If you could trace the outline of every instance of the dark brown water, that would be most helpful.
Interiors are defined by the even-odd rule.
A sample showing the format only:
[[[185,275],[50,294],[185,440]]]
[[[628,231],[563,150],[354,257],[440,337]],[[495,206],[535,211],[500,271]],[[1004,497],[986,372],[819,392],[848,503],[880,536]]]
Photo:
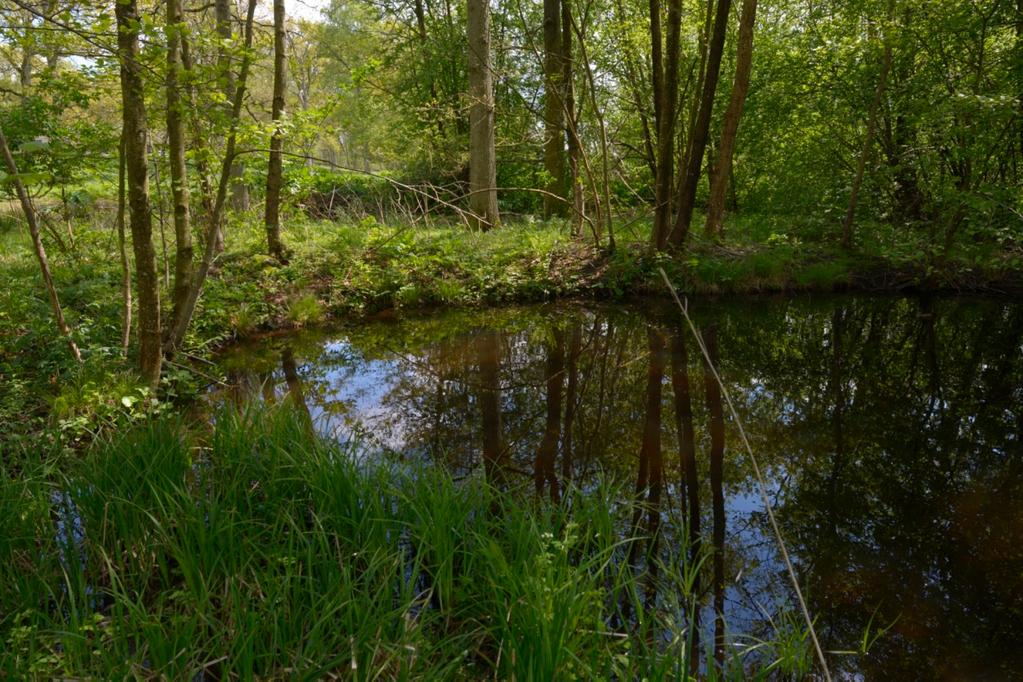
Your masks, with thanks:
[[[833,669],[869,679],[1015,679],[1023,671],[1023,304],[994,300],[835,297],[727,300],[693,305],[693,314],[748,433],[808,601]],[[373,322],[331,333],[309,332],[238,347],[221,359],[233,382],[230,399],[294,400],[322,432],[372,455],[428,460],[464,476],[481,471],[492,479],[535,487],[536,494],[558,499],[567,484],[586,486],[602,471],[624,479],[657,512],[642,520],[678,546],[680,531],[666,519],[685,519],[693,536],[712,549],[701,580],[704,632],[725,642],[772,632],[781,613],[794,613],[791,591],[737,427],[676,308],[660,303],[630,306],[570,305],[448,312]]]

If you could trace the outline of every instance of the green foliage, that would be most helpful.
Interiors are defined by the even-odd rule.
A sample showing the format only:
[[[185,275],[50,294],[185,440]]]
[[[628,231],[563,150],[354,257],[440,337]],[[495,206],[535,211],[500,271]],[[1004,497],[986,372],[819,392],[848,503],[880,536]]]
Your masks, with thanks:
[[[79,82],[77,87],[63,89],[55,87],[46,91],[46,96],[35,95],[22,98],[16,106],[9,106],[0,111],[0,123],[18,166],[18,178],[35,194],[58,186],[65,187],[84,180],[107,166],[101,152],[116,146],[116,132],[107,124],[85,118],[64,116],[67,109],[89,106],[90,94]],[[13,177],[4,169],[0,176],[0,182],[8,196],[13,196]],[[75,79],[75,73],[61,77]]]
[[[323,318],[323,310],[319,301],[312,295],[307,294],[301,296],[290,303],[288,309],[288,314],[289,318],[293,324],[300,327],[320,322]]]

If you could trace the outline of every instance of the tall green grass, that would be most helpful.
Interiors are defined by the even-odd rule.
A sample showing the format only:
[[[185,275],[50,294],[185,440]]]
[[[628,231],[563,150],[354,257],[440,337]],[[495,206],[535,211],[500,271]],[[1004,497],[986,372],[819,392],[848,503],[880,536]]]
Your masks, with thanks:
[[[171,418],[99,442],[80,460],[23,462],[0,477],[0,677],[90,677],[102,679],[161,676],[172,679],[273,677],[371,679],[687,679],[692,657],[709,661],[706,646],[695,648],[685,615],[696,607],[695,566],[681,551],[675,560],[639,570],[627,560],[631,543],[645,541],[627,533],[634,509],[611,481],[586,490],[569,489],[560,505],[540,500],[524,490],[497,490],[477,475],[457,481],[441,470],[389,461],[363,462],[312,434],[307,420],[286,408],[219,411],[209,425],[197,430]],[[737,648],[723,667],[703,662],[707,677],[739,677],[777,668],[793,671],[805,662],[805,646]]]

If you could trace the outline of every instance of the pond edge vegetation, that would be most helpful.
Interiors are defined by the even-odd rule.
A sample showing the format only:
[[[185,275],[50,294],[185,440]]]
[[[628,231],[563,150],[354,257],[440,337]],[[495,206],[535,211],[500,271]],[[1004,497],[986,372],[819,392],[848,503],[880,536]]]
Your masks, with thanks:
[[[189,427],[173,416],[98,439],[83,457],[56,462],[33,458],[0,464],[0,632],[4,636],[0,672],[13,678],[55,673],[116,678],[157,674],[179,679],[205,674],[316,677],[335,674],[354,679],[462,679],[494,674],[504,679],[688,679],[691,673],[710,679],[801,677],[809,672],[813,654],[795,613],[779,619],[766,637],[729,635],[730,645],[701,640],[686,623],[699,602],[697,571],[704,560],[681,544],[668,562],[641,548],[657,545],[635,521],[646,512],[638,501],[608,506],[607,499],[629,499],[611,479],[585,489],[568,486],[560,503],[546,502],[510,484],[491,467],[458,481],[441,469],[395,459],[360,461],[350,450],[316,436],[305,414],[287,405],[226,407],[204,428]],[[668,514],[655,532],[685,537],[684,521]]]

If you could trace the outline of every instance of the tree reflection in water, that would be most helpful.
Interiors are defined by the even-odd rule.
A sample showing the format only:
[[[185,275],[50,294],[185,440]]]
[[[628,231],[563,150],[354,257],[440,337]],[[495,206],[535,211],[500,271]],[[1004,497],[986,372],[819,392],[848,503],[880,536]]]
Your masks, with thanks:
[[[837,656],[832,666],[878,679],[920,678],[1010,677],[1023,667],[1023,353],[1023,305],[993,300],[840,297],[729,300],[693,308],[766,472],[773,499],[827,650],[856,649],[868,625],[895,624],[864,656]],[[649,541],[629,546],[625,560],[650,576],[646,599],[659,599],[658,562],[696,560],[705,550],[709,555],[696,586],[703,607],[714,611],[697,630],[722,662],[731,633],[767,634],[769,616],[791,601],[785,577],[743,452],[726,448],[735,427],[723,414],[720,392],[670,307],[547,306],[450,313],[361,325],[341,334],[307,333],[234,350],[222,359],[234,385],[228,398],[278,400],[286,393],[304,406],[317,429],[335,437],[357,437],[366,453],[436,462],[463,476],[479,471],[501,489],[527,485],[556,502],[570,483],[585,489],[603,472],[632,482],[643,512],[632,523]],[[701,397],[690,377],[704,376]],[[712,521],[709,538],[700,521],[705,514]]]

